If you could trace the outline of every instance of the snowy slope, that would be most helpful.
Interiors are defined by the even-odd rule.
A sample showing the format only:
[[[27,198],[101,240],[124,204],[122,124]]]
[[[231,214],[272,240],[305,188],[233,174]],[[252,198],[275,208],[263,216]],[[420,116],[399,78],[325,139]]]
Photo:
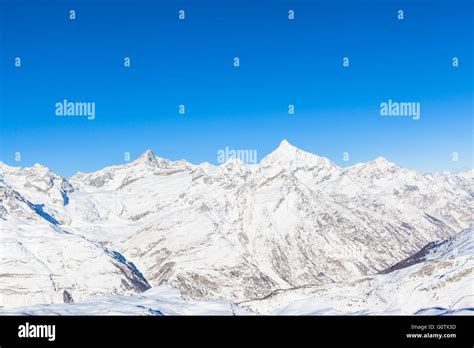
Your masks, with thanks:
[[[474,314],[474,230],[472,227],[444,241],[429,244],[418,253],[383,272],[379,274],[351,279],[346,282],[317,287],[308,287],[276,292],[264,299],[242,303],[239,305],[262,314],[303,315],[350,314],[358,315],[367,314]]]
[[[245,315],[254,314],[246,310],[241,308],[229,301],[222,300],[200,301],[187,300],[183,299],[178,290],[164,286],[150,289],[139,295],[129,296],[107,296],[95,298],[91,300],[79,303],[55,304],[13,308],[2,311],[2,315],[159,315]]]
[[[127,261],[120,253],[85,238],[60,224],[43,204],[34,204],[2,181],[0,187],[0,221],[1,225],[0,242],[0,308],[41,303],[60,303],[81,300],[98,295],[109,294],[124,295],[144,291],[150,287],[146,280],[133,264]]]
[[[39,226],[49,231],[68,231],[67,238],[80,238],[88,243],[119,252],[141,272],[151,286],[167,284],[179,289],[185,298],[204,299],[217,298],[241,301],[263,297],[278,289],[338,283],[359,276],[371,275],[383,270],[411,255],[432,241],[447,238],[470,226],[474,210],[474,179],[471,172],[454,175],[447,173],[422,175],[381,158],[344,169],[337,166],[328,159],[301,150],[284,141],[257,165],[247,165],[233,159],[220,166],[162,159],[147,151],[134,162],[105,168],[90,174],[79,173],[67,180],[38,165],[31,168],[17,168],[0,164],[6,185],[36,207],[17,219],[9,207],[0,222],[14,240],[37,231]],[[19,284],[10,283],[12,269],[6,269],[6,284],[11,290]],[[4,291],[4,297],[13,302],[18,301],[14,294]],[[95,293],[87,283],[83,292]],[[80,284],[82,274],[78,273],[74,276]],[[5,262],[12,262],[10,255],[4,255]]]
[[[381,274],[353,279],[347,282],[318,287],[307,287],[289,290],[280,290],[262,300],[246,301],[238,305],[226,300],[213,300],[205,301],[185,300],[176,289],[164,286],[150,289],[137,296],[109,296],[95,298],[85,302],[12,308],[1,312],[6,315],[240,315],[259,314],[294,315],[334,315],[401,314],[470,315],[474,314],[474,232],[472,228],[444,241],[431,243],[414,255],[396,265],[395,270],[386,270]]]

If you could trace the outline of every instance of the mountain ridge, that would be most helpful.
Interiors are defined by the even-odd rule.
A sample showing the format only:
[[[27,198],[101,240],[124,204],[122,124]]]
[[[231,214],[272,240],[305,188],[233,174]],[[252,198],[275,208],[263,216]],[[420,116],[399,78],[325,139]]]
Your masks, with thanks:
[[[13,239],[20,239],[20,232],[14,230],[20,226],[32,231],[39,225],[48,230],[79,236],[120,253],[135,266],[152,287],[166,284],[179,289],[186,299],[227,299],[238,301],[260,298],[275,290],[310,284],[321,285],[344,281],[355,275],[363,276],[377,273],[408,257],[430,242],[450,237],[470,225],[474,211],[474,178],[470,175],[426,175],[401,167],[383,159],[364,165],[340,168],[327,159],[303,151],[283,141],[278,148],[256,165],[246,165],[233,160],[217,166],[206,163],[194,165],[186,161],[171,161],[155,156],[152,151],[147,151],[135,161],[123,165],[107,167],[92,173],[79,173],[67,180],[42,168],[17,168],[1,164],[3,185],[21,194],[32,206],[25,213],[17,209],[19,197],[13,196],[0,200],[1,223],[8,225]],[[83,298],[87,298],[87,287],[85,283]]]
[[[188,161],[184,159],[176,160],[170,160],[156,155],[152,149],[148,149],[137,156],[135,160],[119,164],[112,164],[99,169],[88,172],[78,171],[68,178],[60,176],[68,181],[76,175],[86,175],[95,173],[108,168],[112,169],[130,165],[135,165],[149,161],[152,163],[164,162],[170,164],[184,163],[192,167],[212,167],[217,168],[223,166],[228,162],[236,159],[241,165],[250,166],[260,165],[263,160],[271,155],[279,152],[283,149],[290,152],[310,155],[323,160],[342,170],[346,170],[364,165],[382,163],[388,165],[392,165],[409,170],[415,171],[421,175],[441,175],[456,176],[465,175],[470,177],[474,175],[474,168],[460,171],[456,174],[449,171],[439,171],[422,173],[414,169],[402,167],[396,163],[389,160],[384,157],[380,156],[366,162],[359,162],[343,167],[336,164],[327,157],[321,156],[302,149],[292,144],[284,138],[277,147],[273,151],[262,157],[260,161],[256,164],[243,162],[239,159],[234,157],[229,158],[226,163],[219,164],[213,164],[205,161],[197,164]],[[9,165],[0,160],[0,169],[7,167],[11,168],[24,169],[39,167],[47,170],[53,173],[49,168],[41,164],[36,163],[29,167],[13,166]]]

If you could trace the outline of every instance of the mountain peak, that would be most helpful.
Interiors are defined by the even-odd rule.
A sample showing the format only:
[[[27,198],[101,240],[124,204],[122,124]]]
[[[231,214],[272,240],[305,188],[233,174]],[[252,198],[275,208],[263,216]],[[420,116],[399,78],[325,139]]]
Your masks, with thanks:
[[[155,157],[155,156],[152,150],[151,149],[147,149],[140,157]]]
[[[334,165],[327,158],[316,155],[302,150],[288,142],[286,139],[283,139],[277,148],[263,159],[261,163],[265,166],[270,166],[275,165],[282,166],[297,166],[302,167],[321,166],[330,167]]]
[[[274,159],[288,159],[286,160],[292,159],[297,156],[298,153],[303,151],[291,144],[285,139],[280,142],[280,143],[277,148],[270,153],[267,157],[270,157]]]
[[[367,162],[362,162],[346,168],[350,172],[354,173],[358,176],[364,177],[377,178],[392,176],[397,173],[399,173],[402,168],[398,165],[390,161],[383,157],[378,157],[374,159]]]
[[[280,143],[276,150],[295,151],[299,150],[298,148],[290,143],[285,139],[283,139]]]
[[[383,157],[378,157],[373,160],[366,163],[375,165],[380,168],[381,167],[389,167],[396,166],[396,164],[390,161]]]
[[[32,167],[33,168],[44,171],[49,171],[49,168],[46,167],[38,163],[34,163]]]
[[[158,163],[156,157],[151,149],[147,149],[142,155],[141,154],[137,162],[146,164],[147,165],[156,166]]]
[[[156,156],[155,155],[151,149],[148,149],[133,163],[138,164],[143,164],[150,167],[163,168],[168,168],[172,163],[171,161],[160,157]]]
[[[380,156],[378,157],[373,160],[374,162],[383,163],[390,162],[385,158]]]

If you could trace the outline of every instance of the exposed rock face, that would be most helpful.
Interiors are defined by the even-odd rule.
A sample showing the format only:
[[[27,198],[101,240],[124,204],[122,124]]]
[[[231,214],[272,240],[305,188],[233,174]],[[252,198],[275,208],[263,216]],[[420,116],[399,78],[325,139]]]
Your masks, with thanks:
[[[63,293],[63,299],[64,303],[74,303],[74,301],[72,295],[66,290],[64,290]]]

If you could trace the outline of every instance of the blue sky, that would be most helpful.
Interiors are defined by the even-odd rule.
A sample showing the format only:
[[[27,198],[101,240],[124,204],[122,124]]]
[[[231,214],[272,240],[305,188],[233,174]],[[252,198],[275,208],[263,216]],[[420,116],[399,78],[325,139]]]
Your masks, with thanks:
[[[0,66],[0,160],[12,165],[29,166],[38,162],[67,177],[78,171],[87,172],[123,162],[123,154],[130,151],[132,159],[150,147],[159,156],[175,160],[184,158],[194,163],[206,161],[216,163],[218,149],[256,149],[260,159],[285,139],[303,149],[329,158],[343,167],[382,156],[401,165],[424,172],[447,170],[455,172],[473,167],[473,2],[468,0],[420,1],[242,1],[177,0],[157,1],[40,1],[4,0],[0,8],[1,49]],[[96,119],[55,117],[55,104],[63,99],[96,103]],[[380,117],[379,104],[389,99],[421,103],[421,118],[415,121],[408,117]],[[350,68],[342,67],[342,57],[350,57]],[[453,68],[451,64],[453,56],[459,57],[459,68]],[[295,21],[288,21],[288,9],[295,10]],[[14,66],[14,57],[22,57],[21,69]],[[186,10],[186,20],[178,20],[179,9]],[[124,68],[123,58],[131,57],[131,68]],[[295,104],[296,114],[288,115],[288,104]],[[186,115],[178,114],[179,104],[186,105]],[[397,20],[398,9],[404,9],[404,21]],[[233,67],[233,57],[240,57],[241,67]],[[69,9],[76,10],[76,20],[69,20]],[[21,162],[14,162],[15,151],[22,154]],[[342,161],[344,151],[350,154],[349,162]],[[459,161],[452,161],[452,152],[458,152]]]

